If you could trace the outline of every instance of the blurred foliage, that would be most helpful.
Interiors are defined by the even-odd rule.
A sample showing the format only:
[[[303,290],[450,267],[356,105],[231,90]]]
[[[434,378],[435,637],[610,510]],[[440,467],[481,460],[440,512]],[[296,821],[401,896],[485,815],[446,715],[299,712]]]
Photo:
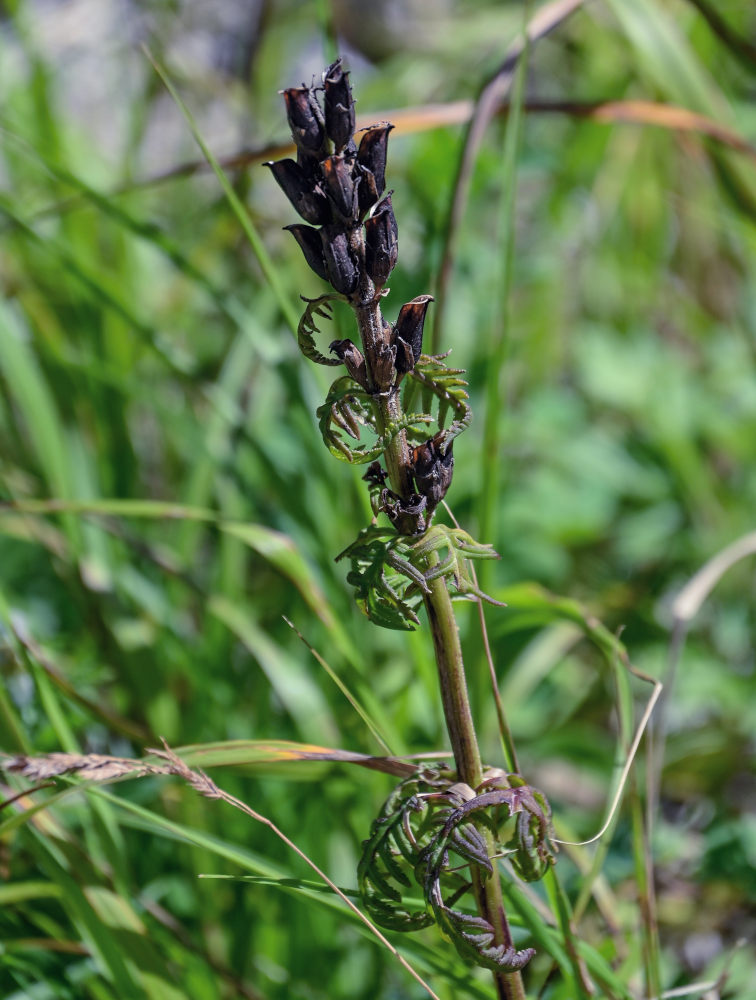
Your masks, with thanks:
[[[324,451],[313,415],[327,388],[321,372],[302,360],[283,314],[212,171],[159,180],[160,173],[199,156],[186,123],[139,47],[142,41],[169,72],[216,156],[288,140],[277,90],[318,73],[341,32],[362,115],[475,97],[535,4],[486,2],[371,4],[377,22],[361,21],[350,4],[138,2],[7,0],[0,8],[0,624],[0,747],[8,752],[78,750],[134,755],[163,737],[175,746],[240,738],[297,740],[379,754],[381,744],[281,616],[286,615],[344,682],[395,754],[445,748],[431,645],[423,628],[407,637],[375,628],[359,615],[335,559],[370,517],[364,483]],[[755,72],[701,14],[706,5],[674,0],[603,0],[586,5],[528,53],[524,115],[514,176],[504,168],[505,115],[492,122],[479,153],[457,249],[441,347],[468,370],[475,423],[455,446],[456,472],[449,499],[459,523],[475,531],[492,462],[499,473],[492,542],[503,558],[485,576],[494,598],[525,579],[582,602],[626,642],[635,665],[657,677],[668,670],[672,598],[707,559],[752,528],[756,497],[756,157],[696,133],[554,111],[527,113],[527,102],[653,100],[691,109],[756,142]],[[393,998],[425,994],[329,897],[275,883],[312,875],[267,829],[170,781],[151,779],[120,786],[115,796],[74,793],[20,823],[17,803],[0,812],[0,992],[7,997]],[[667,741],[655,842],[665,989],[718,976],[738,940],[756,932],[755,723],[753,564],[731,568],[694,621],[666,707]],[[616,696],[610,670],[576,625],[510,605],[487,611],[494,660],[524,774],[549,795],[563,837],[590,837],[600,825],[613,776]],[[354,886],[358,851],[391,781],[381,774],[303,763],[215,770],[215,780],[282,827],[339,885]],[[450,126],[393,133],[387,173],[400,230],[400,258],[386,312],[435,286],[463,130]],[[622,813],[605,860],[600,890],[578,928],[640,996],[639,921],[628,818]],[[293,214],[266,170],[231,171],[291,304],[322,292],[287,233]],[[492,995],[486,974],[468,971],[432,931],[396,943],[443,997]],[[472,693],[488,762],[501,763],[476,608],[459,605]],[[716,8],[739,39],[755,38],[756,16],[748,4],[724,0]],[[734,955],[728,996],[755,997],[753,956],[745,948]],[[543,952],[529,970],[532,995],[569,997]],[[558,873],[573,895],[593,849],[563,852]],[[510,234],[514,250],[509,301],[500,296]],[[48,497],[71,503],[67,512],[43,512],[27,502]],[[499,381],[487,375],[493,343],[505,345]],[[260,875],[257,883],[197,879],[200,873]],[[515,183],[514,231],[506,232],[503,198]],[[495,414],[494,449],[481,451],[485,414]],[[43,789],[21,801],[25,808],[56,793]],[[9,779],[3,798],[24,787]]]

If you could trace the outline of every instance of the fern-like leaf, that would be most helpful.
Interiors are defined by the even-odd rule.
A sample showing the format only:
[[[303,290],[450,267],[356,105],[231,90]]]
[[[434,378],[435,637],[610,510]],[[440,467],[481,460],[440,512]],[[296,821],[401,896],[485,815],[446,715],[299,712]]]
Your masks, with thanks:
[[[334,301],[349,302],[345,296],[335,293],[329,293],[314,299],[301,298],[306,302],[306,307],[299,321],[297,332],[298,346],[305,357],[318,364],[329,366],[338,366],[343,362],[338,358],[331,358],[324,355],[317,349],[314,338],[315,333],[320,332],[316,317],[320,317],[331,321],[332,317],[330,303]]]
[[[341,376],[332,384],[323,405],[317,409],[320,430],[324,442],[334,456],[351,464],[364,464],[373,461],[382,456],[392,439],[403,430],[426,425],[433,421],[430,415],[415,413],[406,415],[386,428],[384,433],[377,437],[371,445],[358,448],[348,443],[344,437],[344,432],[354,440],[360,440],[360,426],[366,426],[376,433],[376,412],[371,396],[351,376]]]
[[[359,888],[365,908],[373,919],[383,927],[404,931],[414,931],[430,925],[435,921],[423,902],[418,905],[405,900],[406,890],[414,885],[414,869],[420,853],[429,841],[431,832],[427,823],[433,807],[423,796],[433,794],[449,783],[443,772],[428,769],[400,783],[389,796],[371,827],[370,834],[363,844],[363,851],[358,867]]]
[[[412,603],[404,596],[411,585],[421,589],[427,588],[424,577],[404,556],[407,547],[393,529],[385,529],[374,525],[362,530],[356,540],[336,558],[349,558],[351,565],[347,580],[355,589],[355,598],[359,607],[375,623],[394,630],[412,630],[419,622]]]
[[[511,842],[514,852],[512,860],[517,871],[533,878],[541,877],[554,858],[550,849],[548,804],[541,793],[527,785],[517,775],[505,776],[473,797],[449,810],[443,825],[420,855],[415,874],[423,886],[425,896],[438,924],[451,939],[461,955],[484,967],[497,971],[512,972],[522,968],[533,957],[534,949],[517,950],[510,944],[496,944],[494,928],[486,919],[454,908],[453,902],[444,900],[444,884],[448,877],[449,855],[452,850],[477,868],[484,879],[493,874],[493,867],[485,849],[485,842],[473,825],[471,817],[477,813],[476,821],[490,826],[496,823],[496,811],[505,807],[507,819],[517,817],[515,832]]]
[[[444,429],[447,412],[451,410],[454,416],[452,423],[445,433],[442,448],[444,452],[450,443],[469,426],[473,414],[468,402],[467,383],[462,377],[464,369],[451,368],[444,364],[439,356],[422,355],[410,374],[410,378],[421,385],[424,409],[429,410],[431,399],[435,396],[438,402],[437,422],[440,430]]]
[[[468,598],[475,597],[497,606],[503,605],[489,595],[479,589],[467,564],[467,559],[499,559],[498,555],[491,545],[478,543],[463,529],[437,524],[428,530],[412,548],[412,561],[416,566],[427,565],[428,557],[432,552],[446,551],[444,557],[434,566],[425,571],[425,578],[428,582],[442,575],[451,583],[458,597]]]

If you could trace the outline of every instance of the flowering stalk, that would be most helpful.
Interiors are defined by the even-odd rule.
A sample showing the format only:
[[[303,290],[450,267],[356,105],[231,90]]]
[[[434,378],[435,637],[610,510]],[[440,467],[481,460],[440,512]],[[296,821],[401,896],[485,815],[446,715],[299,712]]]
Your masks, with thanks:
[[[334,290],[307,303],[298,331],[300,348],[313,362],[344,368],[317,414],[325,444],[342,461],[365,463],[375,519],[341,555],[352,562],[348,579],[355,587],[358,603],[371,619],[389,628],[413,628],[421,604],[427,612],[437,664],[444,714],[455,761],[455,771],[424,769],[390,795],[366,842],[359,872],[364,903],[377,922],[406,931],[437,922],[464,956],[492,971],[501,998],[525,998],[519,970],[530,960],[534,949],[515,950],[502,904],[501,886],[490,859],[500,850],[498,810],[505,805],[517,828],[505,845],[521,878],[540,878],[552,861],[548,802],[518,776],[483,767],[472,717],[452,596],[482,598],[467,560],[497,557],[491,547],[475,542],[465,531],[434,523],[434,514],[450,486],[454,469],[453,440],[471,420],[462,370],[446,367],[443,357],[422,354],[423,328],[431,296],[422,295],[403,305],[394,324],[385,321],[380,304],[398,255],[398,229],[385,178],[389,123],[382,122],[365,129],[356,145],[354,105],[348,75],[338,59],[323,74],[322,88],[298,87],[283,92],[297,156],[266,165],[304,222],[287,226],[299,245],[310,268]],[[349,339],[331,341],[329,358],[316,348],[317,320],[329,317],[332,301],[345,302],[354,310],[360,345]],[[424,890],[426,911],[409,911],[401,893],[413,880]],[[470,866],[471,882],[459,886],[460,877],[450,870],[450,850]],[[471,890],[479,916],[454,909],[451,902]],[[420,395],[423,412],[410,412],[407,404]],[[372,445],[362,442],[365,429],[376,437]]]

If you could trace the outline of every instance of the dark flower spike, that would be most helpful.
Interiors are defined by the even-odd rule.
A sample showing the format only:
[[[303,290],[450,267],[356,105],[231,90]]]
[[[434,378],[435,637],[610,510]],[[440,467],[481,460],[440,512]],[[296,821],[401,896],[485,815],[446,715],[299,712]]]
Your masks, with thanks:
[[[398,230],[391,202],[391,192],[376,209],[372,216],[365,221],[365,260],[367,273],[375,285],[380,288],[385,284],[396,263],[398,255]]]
[[[425,318],[428,306],[434,299],[429,295],[421,295],[406,303],[401,309],[394,328],[393,336],[397,349],[397,370],[402,374],[411,370],[418,361],[422,353],[422,342]]]
[[[310,88],[302,87],[300,88],[290,88],[283,91],[287,112],[288,121],[294,141],[298,148],[316,156],[324,152],[325,136],[324,120],[322,110]]]
[[[385,188],[385,172],[387,153],[388,134],[395,127],[389,123],[383,123],[366,129],[360,142],[357,156],[357,160],[360,166],[371,173],[375,183],[376,197],[380,196]]]
[[[308,264],[317,275],[325,281],[329,281],[329,274],[327,270],[320,231],[310,226],[299,224],[293,224],[283,228],[292,233],[300,247]]]
[[[356,199],[355,184],[351,170],[346,161],[341,156],[329,156],[322,161],[321,166],[328,195],[339,216],[346,222],[354,219],[356,212]]]
[[[324,72],[325,110],[326,130],[329,138],[333,141],[337,152],[347,145],[353,136],[355,125],[354,103],[349,82],[349,73],[342,70],[340,57]]]
[[[298,163],[291,159],[285,159],[278,161],[269,161],[263,165],[270,168],[275,179],[295,209],[305,221],[314,225],[322,225],[331,221],[330,205],[324,193],[316,186],[316,182]]]
[[[367,373],[365,359],[360,351],[350,339],[334,340],[329,346],[329,350],[336,355],[344,364],[349,374],[363,389],[368,390]]]
[[[349,247],[346,233],[339,226],[324,226],[320,231],[320,235],[327,274],[326,278],[338,293],[350,295],[356,288],[359,276],[359,271],[349,252]]]

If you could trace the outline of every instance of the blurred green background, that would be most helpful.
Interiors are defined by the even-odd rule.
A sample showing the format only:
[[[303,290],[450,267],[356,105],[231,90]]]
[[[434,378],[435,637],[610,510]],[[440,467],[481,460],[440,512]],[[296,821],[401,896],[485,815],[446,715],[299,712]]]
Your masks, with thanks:
[[[424,129],[424,106],[476,98],[537,4],[395,0],[382,3],[188,0],[4,0],[0,17],[0,749],[11,753],[65,750],[137,755],[163,737],[173,746],[240,739],[298,740],[371,753],[383,752],[363,720],[286,623],[286,614],[356,696],[395,754],[446,749],[429,636],[381,631],[360,616],[335,558],[370,517],[360,473],[330,458],[313,419],[329,380],[300,356],[278,300],[212,170],[172,171],[202,158],[188,126],[140,46],[168,71],[216,157],[289,141],[278,89],[308,81],[331,60],[335,36],[347,58],[360,114],[382,121],[390,109],[416,109],[415,121],[391,135],[388,177],[400,230],[400,257],[384,311],[390,319],[411,296],[435,292],[464,130],[459,124]],[[720,0],[713,21],[705,5],[677,0],[591,0],[527,52],[522,121],[500,114],[485,132],[457,239],[439,346],[468,371],[475,423],[458,442],[450,505],[460,522],[502,553],[484,583],[499,598],[525,580],[579,601],[625,641],[635,665],[657,678],[668,673],[674,597],[705,561],[756,526],[756,10],[741,0]],[[267,829],[177,783],[148,779],[113,789],[123,807],[99,794],[66,796],[28,820],[17,803],[0,812],[0,995],[14,998],[406,998],[425,994],[330,898],[269,882],[312,875]],[[732,960],[729,997],[755,998],[756,824],[753,561],[742,560],[723,577],[693,621],[666,706],[666,744],[655,844],[665,989],[711,980]],[[563,834],[587,839],[600,827],[612,779],[617,727],[612,673],[579,626],[510,602],[510,609],[486,612],[496,668],[524,774],[548,794]],[[392,779],[331,764],[215,769],[214,779],[274,821],[342,886],[354,886],[359,847]],[[580,928],[640,996],[639,912],[627,817],[622,813],[602,871],[603,908],[591,903]],[[282,227],[297,220],[272,178],[250,155],[251,166],[227,171],[267,250],[289,311],[323,289]],[[468,970],[431,931],[396,942],[443,996],[492,996],[487,974]],[[485,758],[502,763],[475,607],[457,605]],[[702,116],[683,130],[634,121],[631,102],[661,102]],[[546,997],[568,997],[539,955],[528,980]],[[562,853],[559,874],[570,892],[590,851]],[[257,883],[198,879],[198,874],[259,875]],[[69,501],[63,514],[34,509],[31,499]],[[616,102],[596,121],[589,102]],[[171,517],[141,501],[176,504]],[[339,336],[352,336],[346,315],[336,317]],[[217,519],[257,526],[230,533]],[[27,785],[8,778],[3,799]],[[633,682],[640,707],[651,690]]]

